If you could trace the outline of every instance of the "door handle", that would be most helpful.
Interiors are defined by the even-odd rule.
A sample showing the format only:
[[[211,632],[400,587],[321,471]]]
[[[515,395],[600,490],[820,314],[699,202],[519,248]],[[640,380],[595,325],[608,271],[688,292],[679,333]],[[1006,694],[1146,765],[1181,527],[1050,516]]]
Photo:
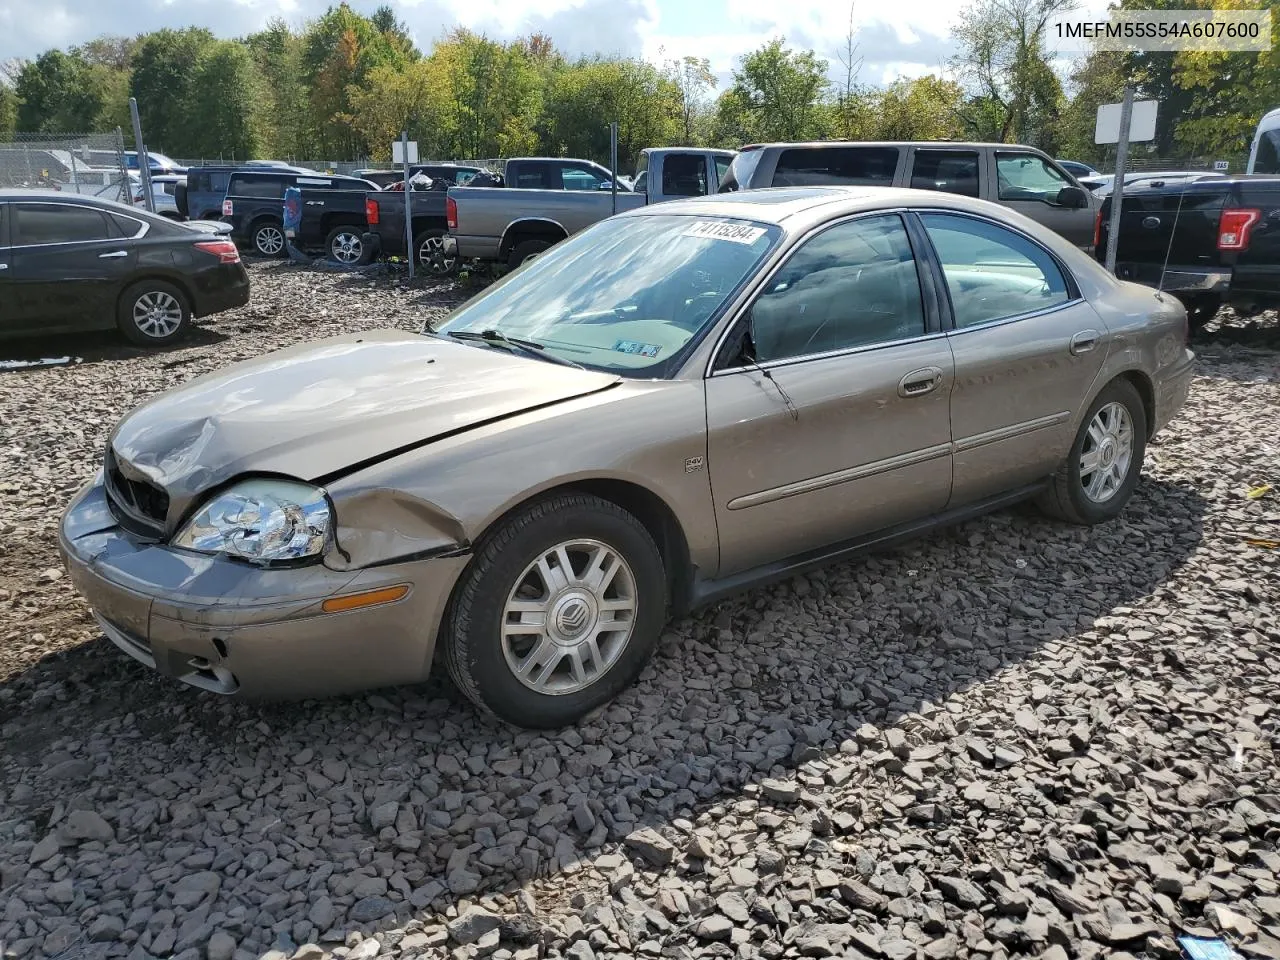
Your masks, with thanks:
[[[935,367],[927,367],[915,370],[907,374],[898,383],[898,394],[902,397],[907,398],[920,396],[930,393],[942,383],[942,369]]]
[[[8,263],[0,263],[0,271],[6,270],[10,267]]]
[[[1070,343],[1070,352],[1074,355],[1080,355],[1091,351],[1098,345],[1100,338],[1098,331],[1092,329],[1079,332],[1072,337]]]
[[[323,206],[325,202],[321,201],[306,201],[305,205],[316,205]]]
[[[111,259],[127,257],[129,252],[121,250],[122,251],[116,251],[100,254],[98,258],[101,259]]]

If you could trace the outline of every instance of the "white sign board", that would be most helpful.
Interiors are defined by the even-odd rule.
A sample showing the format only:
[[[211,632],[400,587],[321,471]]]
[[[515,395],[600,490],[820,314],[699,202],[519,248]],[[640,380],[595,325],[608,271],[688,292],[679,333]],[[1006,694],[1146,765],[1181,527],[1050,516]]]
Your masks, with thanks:
[[[1229,168],[1229,161],[1214,161],[1214,171],[1228,172]]]
[[[392,142],[392,159],[393,163],[403,165],[406,161],[403,149],[404,144],[399,140]],[[408,149],[407,163],[417,163],[419,159],[418,148],[418,143],[415,141],[408,141],[407,145]]]
[[[1128,141],[1133,142],[1152,141],[1155,137],[1157,107],[1158,101],[1153,100],[1133,101],[1130,121]],[[1097,109],[1095,133],[1095,144],[1111,144],[1118,143],[1119,139],[1122,103],[1100,105]]]

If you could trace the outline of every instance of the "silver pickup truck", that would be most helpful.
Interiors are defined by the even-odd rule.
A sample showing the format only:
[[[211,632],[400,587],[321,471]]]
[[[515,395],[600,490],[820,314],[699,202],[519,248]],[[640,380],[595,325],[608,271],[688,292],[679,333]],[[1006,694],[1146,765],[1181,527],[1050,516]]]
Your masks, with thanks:
[[[503,262],[512,268],[583,228],[613,214],[655,202],[716,193],[734,157],[733,151],[695,148],[668,148],[642,150],[632,191],[619,187],[615,200],[608,170],[587,161],[551,158],[524,158],[508,161],[504,187],[450,187],[445,211],[450,235],[446,240],[446,255],[452,250],[457,257]]]

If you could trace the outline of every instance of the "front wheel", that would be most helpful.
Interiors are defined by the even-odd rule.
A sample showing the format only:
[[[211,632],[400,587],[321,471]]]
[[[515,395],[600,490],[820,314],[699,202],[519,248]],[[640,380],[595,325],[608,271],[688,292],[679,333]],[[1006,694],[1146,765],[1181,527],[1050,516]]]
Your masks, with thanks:
[[[455,683],[476,705],[515,725],[532,728],[553,728],[572,723],[608,701],[635,679],[654,649],[667,614],[667,584],[661,556],[647,529],[631,514],[611,502],[584,494],[568,494],[541,500],[514,514],[483,540],[455,593],[442,638],[446,665]]]
[[[326,249],[331,260],[346,265],[356,265],[362,263],[364,256],[364,246],[361,233],[358,229],[348,226],[339,226],[330,231],[326,240]]]
[[[1090,525],[1116,518],[1126,505],[1139,478],[1145,453],[1147,422],[1145,408],[1136,388],[1129,380],[1117,379],[1106,386],[1088,409],[1067,459],[1054,476],[1049,489],[1041,496],[1040,505],[1049,514],[1074,523]]]

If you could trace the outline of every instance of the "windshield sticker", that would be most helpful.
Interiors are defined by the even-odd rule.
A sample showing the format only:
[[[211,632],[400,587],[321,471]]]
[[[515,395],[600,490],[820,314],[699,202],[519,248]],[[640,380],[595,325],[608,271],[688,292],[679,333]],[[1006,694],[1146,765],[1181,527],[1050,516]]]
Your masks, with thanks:
[[[747,245],[751,245],[766,233],[766,229],[762,227],[749,226],[719,222],[697,221],[682,234],[688,236],[706,239],[718,239]]]
[[[613,347],[614,351],[646,357],[657,357],[662,346],[627,340],[617,340]]]

